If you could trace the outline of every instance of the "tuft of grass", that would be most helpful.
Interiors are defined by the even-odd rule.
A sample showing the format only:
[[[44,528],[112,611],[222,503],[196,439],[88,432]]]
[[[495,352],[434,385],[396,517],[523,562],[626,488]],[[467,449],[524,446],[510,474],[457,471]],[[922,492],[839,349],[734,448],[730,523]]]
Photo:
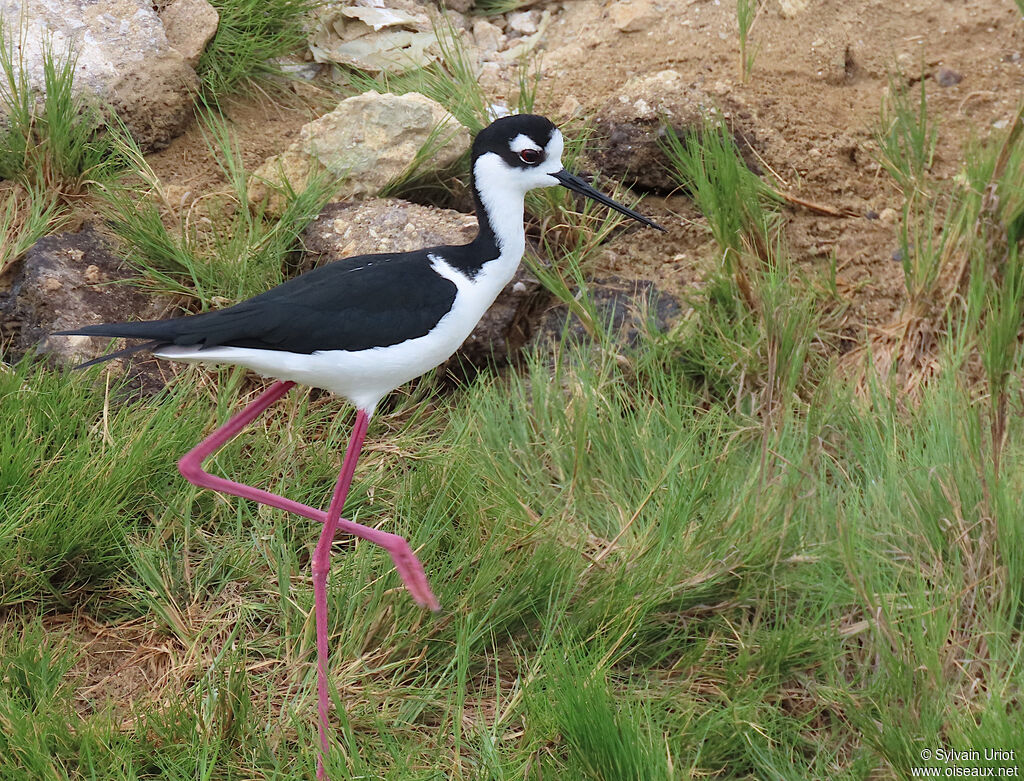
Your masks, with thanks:
[[[664,143],[672,172],[684,190],[688,191],[708,222],[709,230],[721,253],[721,263],[713,269],[702,296],[694,304],[702,315],[682,324],[678,338],[684,362],[690,366],[694,377],[714,399],[734,397],[737,407],[752,410],[762,406],[772,411],[781,403],[784,410],[796,392],[806,384],[822,315],[819,291],[828,286],[793,285],[795,272],[782,236],[777,193],[747,168],[724,124],[709,119],[701,132],[680,139],[670,128]]]
[[[105,209],[113,230],[124,243],[128,262],[138,270],[146,285],[158,291],[180,295],[198,302],[201,308],[228,305],[257,294],[285,281],[299,247],[299,236],[330,198],[332,182],[315,178],[303,192],[285,192],[286,204],[277,220],[265,217],[261,207],[251,207],[248,202],[248,175],[226,122],[209,113],[204,121],[207,146],[228,184],[224,191],[210,195],[191,207],[187,214],[169,227],[163,214],[160,182],[137,149],[129,151],[147,188],[117,187],[107,188]]]
[[[879,121],[874,133],[879,149],[879,162],[908,197],[912,195],[915,188],[921,187],[933,164],[938,137],[938,128],[933,117],[929,116],[925,78],[919,79],[916,100],[903,74],[898,71],[890,75],[887,100],[882,105]]]
[[[118,154],[119,127],[107,128],[101,110],[75,94],[73,85],[77,58],[72,51],[56,53],[49,44],[43,49],[43,98],[31,86],[21,58],[22,44],[0,35],[0,98],[6,117],[6,126],[0,134],[0,178],[13,179],[40,193],[59,193],[65,196],[78,195],[91,183],[110,181],[125,164]]]
[[[217,31],[201,56],[196,68],[201,83],[200,96],[205,103],[215,104],[221,96],[254,86],[272,76],[280,75],[280,70],[275,64],[274,59],[294,52],[306,43],[306,18],[318,5],[318,0],[218,0],[211,0],[219,15]]]
[[[760,7],[758,0],[736,0],[736,9],[739,43],[739,69],[741,78],[744,82],[750,77],[757,54],[757,46],[752,50],[748,50],[748,40],[749,34],[756,20]]]
[[[42,237],[56,230],[64,223],[64,219],[54,198],[19,186],[13,186],[0,191],[6,190],[3,202],[0,206],[0,276]]]

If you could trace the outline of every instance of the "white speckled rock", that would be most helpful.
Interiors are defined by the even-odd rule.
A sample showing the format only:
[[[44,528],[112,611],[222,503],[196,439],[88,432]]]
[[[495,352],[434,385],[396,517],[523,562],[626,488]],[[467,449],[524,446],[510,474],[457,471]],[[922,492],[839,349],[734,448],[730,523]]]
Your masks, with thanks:
[[[161,148],[183,129],[189,120],[198,83],[196,74],[179,52],[170,46],[160,19],[146,0],[0,0],[0,16],[3,20],[3,33],[9,42],[21,42],[20,55],[30,86],[41,92],[43,88],[43,57],[47,44],[59,58],[70,50],[76,56],[75,83],[76,90],[115,110],[144,150]]]

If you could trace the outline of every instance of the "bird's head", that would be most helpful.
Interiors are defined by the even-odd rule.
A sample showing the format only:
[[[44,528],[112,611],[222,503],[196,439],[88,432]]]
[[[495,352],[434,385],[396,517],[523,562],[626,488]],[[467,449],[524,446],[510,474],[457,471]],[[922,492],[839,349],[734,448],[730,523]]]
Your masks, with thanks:
[[[562,133],[549,119],[537,115],[521,114],[499,118],[478,133],[472,145],[472,160],[474,181],[478,194],[486,202],[491,194],[513,191],[521,195],[532,189],[561,185],[607,206],[646,225],[663,230],[659,225],[596,190],[580,178],[565,170],[560,160],[565,146]]]

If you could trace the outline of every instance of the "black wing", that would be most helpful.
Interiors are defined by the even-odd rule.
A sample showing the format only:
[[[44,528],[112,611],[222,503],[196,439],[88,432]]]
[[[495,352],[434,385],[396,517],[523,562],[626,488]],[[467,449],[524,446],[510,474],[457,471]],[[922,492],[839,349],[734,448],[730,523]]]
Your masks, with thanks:
[[[231,346],[306,353],[323,350],[359,350],[392,345],[427,334],[451,308],[458,290],[453,282],[434,272],[428,252],[444,256],[444,247],[401,254],[366,255],[340,260],[306,273],[252,298],[222,310],[174,319],[86,326],[58,334],[149,339],[153,347],[171,344],[198,347]]]

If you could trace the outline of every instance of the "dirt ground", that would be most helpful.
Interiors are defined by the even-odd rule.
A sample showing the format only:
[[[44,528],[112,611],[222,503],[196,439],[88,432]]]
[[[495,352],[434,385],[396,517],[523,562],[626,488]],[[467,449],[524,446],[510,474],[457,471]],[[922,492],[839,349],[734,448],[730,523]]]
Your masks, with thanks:
[[[797,207],[787,208],[787,238],[797,261],[811,267],[829,263],[834,253],[838,286],[849,302],[844,329],[853,340],[896,319],[903,304],[903,272],[893,253],[898,249],[898,216],[903,196],[877,164],[873,134],[894,71],[912,83],[924,76],[931,117],[939,123],[939,141],[933,172],[941,178],[956,175],[965,144],[1010,121],[1024,91],[1024,26],[1013,0],[764,0],[748,38],[756,56],[750,77],[741,78],[735,4],[728,0],[571,0],[534,5],[553,12],[542,50],[538,111],[561,121],[572,111],[589,117],[614,100],[630,79],[672,68],[687,84],[740,107],[761,167],[779,190],[841,213],[834,217]],[[643,209],[669,229],[667,234],[634,230],[610,243],[595,272],[650,279],[678,294],[701,278],[716,256],[693,205],[683,195],[647,198]],[[293,107],[266,99],[233,103],[228,111],[249,167],[283,148],[306,122],[330,106]],[[218,184],[219,176],[195,127],[150,161],[182,205]]]

